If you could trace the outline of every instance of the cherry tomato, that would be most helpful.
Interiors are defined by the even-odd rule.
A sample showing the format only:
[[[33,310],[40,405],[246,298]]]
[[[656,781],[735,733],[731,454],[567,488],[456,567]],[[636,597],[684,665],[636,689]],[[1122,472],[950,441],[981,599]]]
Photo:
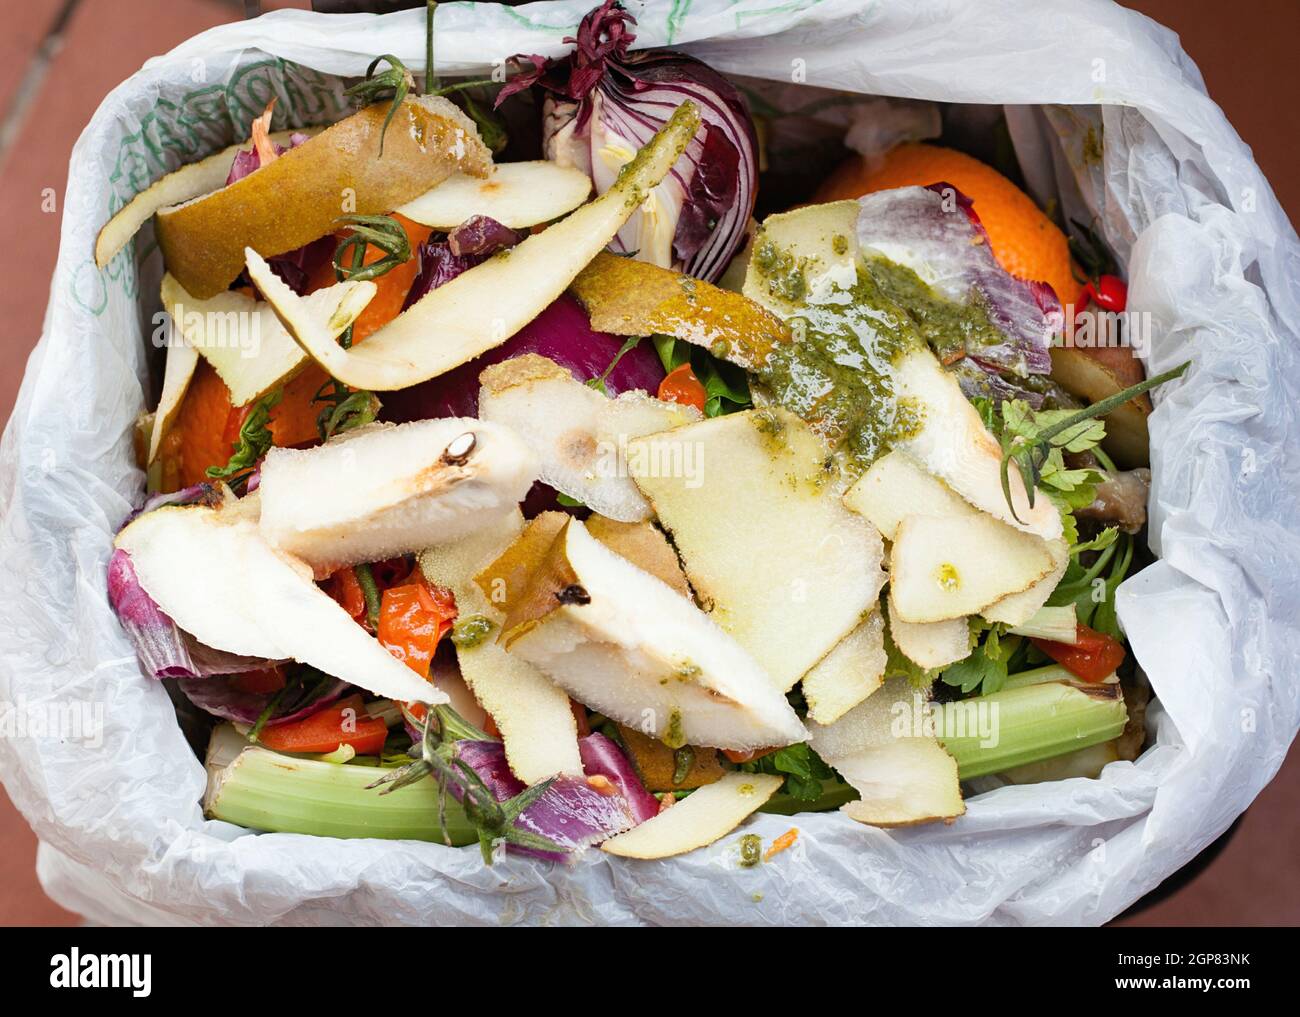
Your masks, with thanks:
[[[1036,647],[1079,678],[1089,682],[1098,682],[1113,673],[1126,656],[1126,650],[1122,644],[1108,636],[1079,623],[1077,627],[1077,641],[1075,645],[1035,638],[1031,640]]]
[[[1086,287],[1086,295],[1103,310],[1111,312],[1121,312],[1125,310],[1127,301],[1127,287],[1124,281],[1115,275],[1101,275],[1095,283],[1091,282]]]
[[[657,395],[660,400],[695,406],[700,412],[704,412],[707,395],[705,388],[694,374],[689,363],[685,363],[676,368],[667,375],[660,384]]]

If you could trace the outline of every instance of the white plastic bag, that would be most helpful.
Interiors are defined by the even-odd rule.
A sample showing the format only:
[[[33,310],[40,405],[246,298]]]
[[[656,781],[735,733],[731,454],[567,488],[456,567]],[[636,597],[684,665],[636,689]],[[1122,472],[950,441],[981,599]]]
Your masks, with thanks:
[[[0,720],[71,706],[103,721],[90,738],[35,727],[0,740],[0,770],[9,793],[41,837],[40,876],[54,899],[101,922],[294,923],[1101,923],[1147,892],[1220,834],[1276,772],[1300,721],[1294,666],[1299,654],[1300,351],[1300,244],[1265,181],[1170,33],[1139,15],[1104,2],[769,0],[631,1],[640,45],[679,45],[729,74],[919,99],[1004,105],[1031,189],[1099,219],[1130,276],[1129,307],[1153,316],[1152,371],[1193,359],[1191,373],[1162,397],[1151,421],[1155,478],[1150,533],[1161,560],[1120,588],[1119,616],[1161,702],[1151,713],[1157,741],[1136,763],[1111,763],[1100,779],[1004,788],[973,798],[959,822],[885,833],[832,814],[756,818],[753,828],[767,840],[797,824],[797,847],[755,870],[736,867],[735,837],[676,861],[637,864],[589,852],[573,868],[513,859],[485,868],[476,848],[254,834],[201,817],[203,770],[181,733],[164,686],[143,677],[104,596],[110,537],[141,492],[129,435],[144,399],[145,357],[161,264],[148,229],[101,274],[91,260],[94,235],[111,211],[161,173],[227,144],[273,94],[294,125],[344,115],[337,75],[359,75],[374,54],[392,52],[417,69],[423,65],[423,12],[329,17],[288,11],[208,31],[151,63],[107,97],[74,149],[59,257],[43,337],[30,362],[0,456]],[[557,54],[592,0],[523,6],[448,5],[438,10],[438,71],[479,75],[513,52]],[[1104,129],[1104,157],[1085,159],[1087,131]]]

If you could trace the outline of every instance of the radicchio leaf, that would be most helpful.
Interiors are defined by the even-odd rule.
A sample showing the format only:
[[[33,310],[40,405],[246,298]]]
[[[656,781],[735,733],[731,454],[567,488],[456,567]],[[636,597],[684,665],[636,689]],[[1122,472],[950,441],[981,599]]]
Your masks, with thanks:
[[[635,19],[613,0],[607,0],[583,18],[576,36],[563,40],[575,49],[563,59],[550,62],[537,55],[512,57],[515,67],[522,67],[500,92],[498,101],[534,84],[547,92],[543,142],[549,158],[588,172],[599,194],[609,189],[626,158],[645,144],[684,100],[693,100],[701,112],[702,127],[667,177],[655,188],[646,206],[632,214],[610,249],[711,281],[718,279],[743,243],[757,195],[758,139],[746,104],[738,90],[722,76],[692,56],[665,50],[630,51]]]
[[[872,193],[860,198],[856,237],[863,252],[875,252],[914,269],[942,297],[964,305],[979,300],[995,328],[1005,336],[1005,342],[980,346],[971,352],[981,367],[1012,375],[1046,374],[1051,371],[1050,340],[1062,327],[1064,315],[1054,292],[1049,284],[1025,282],[1011,275],[997,263],[985,231],[969,199],[949,183],[937,183],[927,187],[905,187]]]
[[[612,782],[629,805],[634,821],[638,824],[657,815],[659,811],[659,802],[646,789],[627,756],[612,739],[598,732],[579,738],[579,749],[584,771],[588,776],[604,776]]]
[[[517,821],[517,826],[548,839],[566,849],[564,853],[547,852],[510,845],[511,852],[558,861],[570,860],[574,853],[630,828],[637,822],[627,800],[621,794],[607,795],[598,791],[582,779],[560,775],[539,798],[525,809]],[[499,742],[462,740],[455,743],[455,758],[472,768],[486,784],[497,801],[503,802],[525,790],[526,785],[513,776],[507,764],[503,745]],[[454,784],[447,788],[456,795]]]
[[[207,679],[217,675],[228,675],[263,669],[275,662],[232,654],[207,646],[179,628],[140,585],[127,552],[116,548],[108,561],[107,584],[110,604],[131,641],[145,674],[154,678]]]
[[[578,379],[599,378],[622,349],[624,339],[592,330],[586,313],[568,294],[560,296],[531,322],[503,344],[473,360],[421,384],[385,395],[381,419],[397,423],[441,417],[477,415],[480,374],[486,367],[530,352],[544,356],[569,369]],[[666,374],[652,344],[644,341],[627,352],[605,379],[605,391],[611,396],[638,389],[654,394]]]
[[[447,242],[452,254],[458,257],[469,256],[489,256],[500,250],[515,246],[523,240],[527,234],[510,228],[487,216],[475,215],[448,233]]]
[[[272,707],[271,715],[266,721],[266,726],[275,726],[308,716],[341,699],[352,687],[339,679],[306,669],[313,675],[310,679],[281,693],[256,693],[244,691],[229,677],[179,680],[177,686],[185,697],[197,707],[216,717],[238,723],[254,724]]]

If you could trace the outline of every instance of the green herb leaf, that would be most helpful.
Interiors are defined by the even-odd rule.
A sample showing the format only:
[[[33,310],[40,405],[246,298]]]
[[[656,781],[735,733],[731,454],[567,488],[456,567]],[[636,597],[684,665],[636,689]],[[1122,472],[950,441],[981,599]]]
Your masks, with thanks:
[[[959,688],[964,693],[969,693],[978,688],[981,694],[988,694],[999,690],[1007,678],[1009,662],[1020,641],[1012,638],[1003,646],[999,628],[976,618],[971,618],[973,651],[964,659],[945,668],[941,674],[941,680],[947,685]],[[983,640],[976,643],[982,631]]]
[[[324,441],[335,435],[373,423],[377,418],[381,405],[374,393],[362,390],[353,391],[339,381],[331,380],[317,392],[312,401],[327,403],[317,416],[317,428],[320,439]]]
[[[605,383],[609,376],[626,354],[636,347],[641,342],[641,337],[631,337],[626,339],[620,348],[602,373],[597,377],[588,380],[585,384],[603,394],[607,394]]]
[[[240,427],[239,438],[232,455],[224,467],[208,467],[205,474],[211,478],[228,478],[252,469],[273,445],[273,437],[269,429],[270,410],[283,399],[283,389],[278,389],[264,397],[255,404]]]
[[[740,768],[747,772],[765,773],[786,776],[783,792],[800,801],[814,801],[823,794],[823,782],[838,780],[836,774],[806,742],[782,748],[758,759],[741,764]]]

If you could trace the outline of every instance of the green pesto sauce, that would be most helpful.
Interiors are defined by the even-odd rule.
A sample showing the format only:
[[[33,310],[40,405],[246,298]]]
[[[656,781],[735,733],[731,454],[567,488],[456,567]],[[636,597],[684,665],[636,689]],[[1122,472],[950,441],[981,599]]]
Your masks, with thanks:
[[[739,863],[742,867],[749,868],[757,866],[762,861],[762,844],[761,837],[756,834],[745,834],[740,839],[740,859]]]
[[[769,241],[761,242],[753,255],[756,268],[762,273],[769,293],[798,308],[789,321],[794,342],[774,348],[764,363],[752,372],[777,403],[812,424],[843,457],[851,474],[863,471],[894,443],[916,433],[922,423],[920,408],[911,400],[895,398],[892,367],[904,353],[928,343],[945,363],[960,359],[969,350],[1005,341],[980,302],[963,305],[941,297],[912,270],[879,256],[860,259],[852,287],[833,286],[810,301],[804,264]]]
[[[789,259],[776,255],[773,263],[787,273],[784,292],[800,294],[798,312],[789,322],[795,342],[775,347],[756,373],[777,403],[809,422],[859,470],[864,470],[894,441],[914,432],[919,423],[915,408],[895,400],[891,368],[902,354],[925,341],[910,316],[891,299],[866,265],[860,265],[852,288],[834,287],[815,303],[806,300],[806,287],[789,281]],[[803,271],[796,266],[795,272],[802,281]]]
[[[674,750],[682,748],[687,743],[682,726],[682,716],[680,710],[675,709],[670,714],[669,721],[662,739],[663,744],[669,748]]]
[[[479,645],[491,632],[494,626],[492,621],[485,616],[476,614],[458,620],[453,627],[451,637],[453,644],[462,649],[470,648]]]
[[[922,335],[942,362],[951,363],[971,351],[1004,343],[1007,337],[996,328],[990,319],[983,298],[978,295],[970,304],[960,304],[940,296],[911,269],[881,257],[873,257],[866,262],[866,267],[888,298],[906,310]]]

